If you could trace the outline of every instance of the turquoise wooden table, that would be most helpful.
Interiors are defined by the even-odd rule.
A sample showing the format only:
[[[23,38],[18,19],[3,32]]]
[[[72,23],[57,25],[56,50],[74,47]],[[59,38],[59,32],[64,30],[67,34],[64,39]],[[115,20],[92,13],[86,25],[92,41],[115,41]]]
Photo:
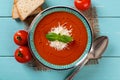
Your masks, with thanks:
[[[103,56],[101,60],[99,60],[99,64],[86,66],[75,76],[74,80],[120,80],[120,44],[119,46],[120,40],[120,30],[119,26],[120,22],[120,9],[119,11],[120,4],[120,0],[92,0],[92,4],[97,8],[98,19],[99,23],[100,33],[101,35],[105,35],[109,37],[109,43],[108,47]],[[25,24],[19,21],[19,22],[12,19],[11,15],[11,11],[13,2],[13,0],[0,0],[0,80],[43,80],[63,80],[70,71],[69,70],[65,71],[57,71],[53,70],[49,71],[36,71],[31,67],[30,67],[25,64],[21,64],[16,61],[13,56],[15,50],[18,46],[15,45],[13,41],[13,36],[16,31],[22,29],[24,29]],[[59,5],[69,6],[73,7],[73,0],[46,0],[45,5],[49,6],[47,7]]]

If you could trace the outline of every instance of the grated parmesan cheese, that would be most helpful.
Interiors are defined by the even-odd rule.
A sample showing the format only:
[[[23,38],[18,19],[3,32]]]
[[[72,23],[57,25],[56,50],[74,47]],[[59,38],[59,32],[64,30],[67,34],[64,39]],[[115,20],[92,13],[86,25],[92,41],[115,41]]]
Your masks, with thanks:
[[[66,26],[63,26],[66,24],[60,25],[60,23],[58,23],[58,26],[54,28],[52,28],[50,32],[52,32],[58,34],[64,35],[71,36],[72,29],[70,30],[67,29]],[[71,26],[70,25],[70,27],[71,27]]]
[[[67,47],[67,43],[65,43],[57,41],[51,41],[50,44],[50,46],[55,48],[55,49],[59,51],[60,50],[62,50]]]
[[[52,33],[50,32],[63,35],[71,36],[72,34],[71,35],[72,29],[69,30],[65,27],[67,26],[63,26],[67,23],[60,25],[60,23],[58,23],[58,26],[51,29],[52,30],[48,33]],[[59,41],[50,41],[49,43],[51,47],[52,47],[59,51],[60,50],[62,50],[68,46],[68,43],[64,43]],[[71,26],[70,27],[71,29]]]

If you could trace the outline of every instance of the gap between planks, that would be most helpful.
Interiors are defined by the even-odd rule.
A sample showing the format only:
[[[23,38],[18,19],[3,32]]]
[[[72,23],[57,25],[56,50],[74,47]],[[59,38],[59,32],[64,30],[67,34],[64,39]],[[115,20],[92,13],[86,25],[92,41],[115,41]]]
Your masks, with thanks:
[[[98,18],[120,18],[120,16],[98,16]],[[12,18],[12,16],[0,16],[0,18]],[[95,18],[97,17],[92,17]]]
[[[0,16],[0,18],[12,18],[12,16]]]

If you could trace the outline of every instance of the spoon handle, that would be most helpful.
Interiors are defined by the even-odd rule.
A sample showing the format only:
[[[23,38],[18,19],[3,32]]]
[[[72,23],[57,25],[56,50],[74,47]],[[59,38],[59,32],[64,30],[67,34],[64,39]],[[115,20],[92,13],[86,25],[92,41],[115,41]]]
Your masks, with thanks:
[[[80,64],[73,70],[72,71],[65,80],[73,80],[73,78],[84,66],[88,61],[90,59],[86,58],[82,61],[84,62]]]

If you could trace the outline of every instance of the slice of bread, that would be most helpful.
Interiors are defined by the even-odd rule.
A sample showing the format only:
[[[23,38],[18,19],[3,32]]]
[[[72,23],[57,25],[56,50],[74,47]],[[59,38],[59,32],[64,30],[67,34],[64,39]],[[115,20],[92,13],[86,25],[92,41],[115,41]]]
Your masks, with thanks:
[[[19,16],[21,20],[25,20],[31,13],[44,3],[44,0],[19,0],[16,4],[17,9]]]
[[[12,14],[12,18],[14,19],[18,19],[19,17],[19,15],[15,4],[13,5]],[[29,15],[35,15],[42,11],[42,7],[41,6],[39,7],[34,11]]]
[[[30,14],[31,15],[35,15],[42,11],[42,7],[41,6],[39,7]]]
[[[12,11],[12,18],[15,19],[19,18],[18,12],[15,4],[18,3],[16,2],[20,0],[14,0]]]
[[[12,18],[15,19],[19,18],[19,16],[15,5],[13,5],[12,14]]]
[[[20,1],[18,0],[14,0],[14,4],[18,2],[16,1]]]
[[[17,12],[16,3],[20,0],[14,0],[14,2],[12,12],[12,18],[14,19],[18,19],[19,17],[18,10]],[[42,11],[42,7],[41,6],[39,7],[34,11],[29,15],[35,15]]]

